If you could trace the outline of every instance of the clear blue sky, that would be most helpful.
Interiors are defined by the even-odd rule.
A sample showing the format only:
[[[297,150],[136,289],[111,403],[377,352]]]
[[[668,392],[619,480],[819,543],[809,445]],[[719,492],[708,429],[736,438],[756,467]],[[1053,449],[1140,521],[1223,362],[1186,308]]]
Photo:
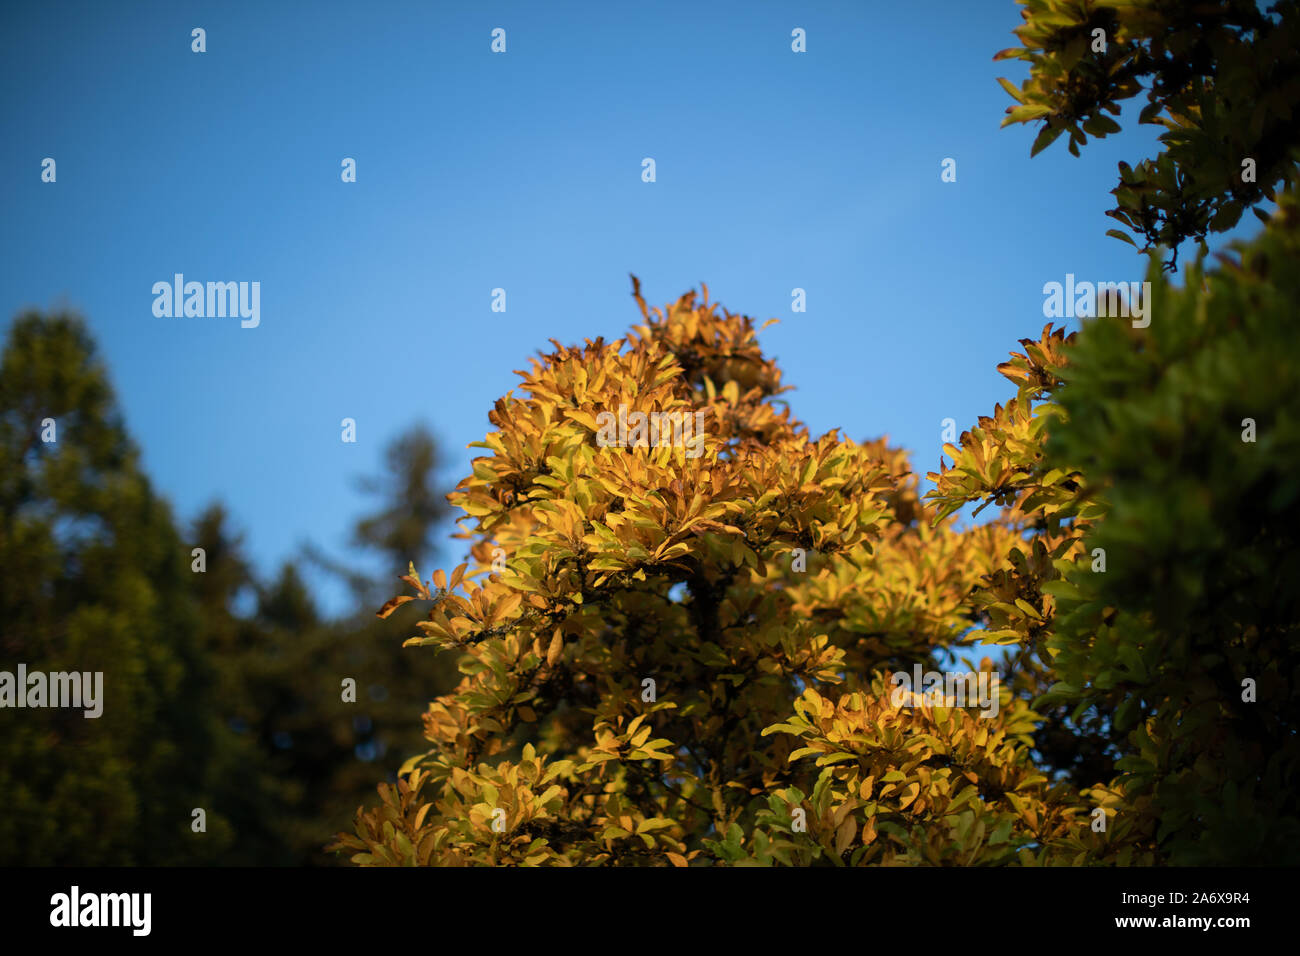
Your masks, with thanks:
[[[379,469],[384,442],[420,417],[432,425],[448,453],[447,488],[467,471],[493,402],[518,382],[513,372],[550,339],[618,338],[637,317],[627,273],[638,273],[649,302],[663,304],[703,280],[728,309],[783,320],[760,338],[784,368],[794,412],[817,434],[837,426],[856,439],[885,434],[912,450],[921,475],[937,466],[942,418],[965,428],[1013,392],[995,370],[1019,338],[1040,332],[1045,281],[1141,279],[1146,261],[1105,235],[1117,160],[1153,155],[1149,127],[1091,143],[1077,160],[1059,143],[1030,161],[1031,128],[998,128],[1009,99],[994,77],[1023,78],[1024,66],[991,61],[1021,19],[1010,0],[907,2],[461,3],[174,2],[6,4],[0,16],[0,318],[5,329],[19,308],[70,305],[85,314],[102,350],[148,473],[186,521],[215,498],[230,507],[260,570],[270,572],[306,538],[345,558],[348,526],[367,504],[352,479]],[[151,286],[179,272],[194,280],[261,282],[261,327],[243,330],[237,319],[155,318]],[[342,418],[358,421],[358,443],[340,442]],[[40,182],[42,158],[57,159],[57,183]],[[342,158],[357,159],[357,183],[340,182]],[[806,289],[808,312],[791,314],[792,288]],[[191,28],[206,29],[207,53],[191,53]],[[806,29],[808,53],[791,52],[791,29]],[[940,182],[943,158],[957,159],[957,183]],[[494,27],[507,30],[507,53],[489,51]],[[507,289],[507,313],[489,310],[494,287]],[[641,182],[642,158],[657,160],[657,183]],[[340,590],[321,588],[330,610],[342,610]],[[442,558],[456,564],[462,543],[449,541]]]

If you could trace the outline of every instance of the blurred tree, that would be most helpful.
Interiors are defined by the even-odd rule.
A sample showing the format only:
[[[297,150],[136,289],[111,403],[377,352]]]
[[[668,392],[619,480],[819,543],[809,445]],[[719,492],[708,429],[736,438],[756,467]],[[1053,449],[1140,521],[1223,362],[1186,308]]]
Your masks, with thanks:
[[[342,578],[363,611],[337,621],[317,622],[295,568],[286,567],[276,585],[262,595],[258,618],[270,630],[284,677],[276,686],[283,697],[262,700],[258,706],[265,720],[264,737],[277,752],[285,776],[304,788],[293,831],[296,850],[305,862],[335,864],[338,858],[322,849],[328,835],[346,824],[357,804],[373,789],[376,765],[395,767],[421,749],[421,726],[409,710],[409,701],[448,690],[456,681],[455,654],[446,654],[415,666],[400,646],[415,617],[413,609],[391,621],[374,616],[388,587],[383,578],[357,571],[354,563],[336,560],[311,544],[303,550],[307,563]],[[393,439],[385,449],[383,472],[359,481],[360,489],[378,498],[374,510],[356,521],[351,539],[357,549],[374,553],[395,581],[416,557],[426,561],[434,555],[433,529],[450,511],[444,497],[434,490],[438,461],[436,441],[427,427],[417,423]],[[355,703],[343,702],[340,687],[345,678],[356,681]]]
[[[5,793],[5,812],[0,815],[0,862],[31,864],[175,864],[219,861],[232,845],[232,828],[216,797],[222,730],[213,717],[214,678],[197,635],[201,615],[191,596],[190,550],[177,534],[167,505],[154,494],[128,438],[105,371],[81,320],[73,315],[25,313],[13,321],[0,365],[0,659],[5,670],[103,672],[103,714],[95,720],[69,709],[0,709],[0,792]],[[205,808],[207,833],[191,832],[193,808]]]
[[[375,767],[419,750],[420,728],[404,701],[454,681],[451,657],[416,670],[399,648],[402,623],[361,613],[345,621],[324,621],[297,565],[288,561],[270,584],[257,581],[224,506],[213,504],[196,518],[183,539],[166,505],[148,486],[85,324],[75,316],[28,314],[15,319],[0,369],[0,669],[104,671],[105,705],[101,719],[85,719],[80,711],[0,708],[0,789],[8,801],[0,822],[0,864],[335,864],[320,848],[370,790]],[[396,560],[395,551],[430,555],[431,527],[447,509],[432,492],[437,446],[422,425],[400,436],[387,451],[385,474],[364,484],[382,495],[378,511],[357,521],[355,542]],[[374,595],[383,583],[372,576],[354,575],[355,593]],[[207,833],[191,833],[192,809],[205,809]],[[342,700],[343,678],[356,680],[356,704]],[[57,441],[40,440],[50,418]],[[414,516],[399,514],[406,501]]]
[[[445,496],[434,491],[433,480],[439,463],[435,439],[427,427],[421,424],[413,426],[392,441],[385,451],[386,471],[377,478],[364,478],[358,483],[361,490],[380,498],[379,511],[356,522],[353,540],[357,547],[379,552],[398,577],[411,561],[428,560],[436,550],[433,538],[436,525],[451,515]]]
[[[1091,320],[1053,371],[1059,412],[1044,465],[1079,482],[1091,520],[1076,525],[1090,559],[1080,568],[1062,565],[1065,580],[1040,582],[1060,603],[1057,625],[1022,671],[1022,690],[1053,688],[1035,703],[1048,717],[1036,734],[1042,760],[1082,784],[1110,761],[1120,770],[1109,803],[1168,862],[1187,864],[1296,861],[1300,815],[1293,784],[1300,766],[1296,737],[1300,716],[1291,688],[1300,672],[1294,649],[1300,616],[1294,592],[1275,583],[1295,577],[1297,419],[1295,370],[1300,350],[1292,316],[1300,245],[1297,163],[1300,158],[1300,4],[1287,0],[1262,7],[1248,0],[1183,4],[1146,0],[1078,3],[1029,0],[1017,32],[1026,46],[997,54],[1029,61],[1031,75],[1020,89],[1001,81],[1017,101],[1006,122],[1044,121],[1034,153],[1068,129],[1074,154],[1087,136],[1116,132],[1120,101],[1149,89],[1140,121],[1165,125],[1162,155],[1133,169],[1123,162],[1115,218],[1175,252],[1179,241],[1198,239],[1202,253],[1178,290],[1152,266],[1148,328]],[[1203,264],[1206,233],[1226,230],[1266,198],[1279,203],[1262,236],[1221,258],[1224,267],[1207,273]]]
[[[303,785],[277,758],[266,728],[266,701],[277,698],[276,689],[292,680],[272,641],[270,627],[260,617],[240,613],[239,606],[261,589],[244,554],[242,537],[232,530],[225,506],[213,503],[192,524],[189,544],[204,549],[206,572],[193,575],[192,582],[201,615],[200,633],[207,660],[217,673],[219,689],[211,705],[228,744],[218,776],[222,783],[221,804],[236,822],[237,838],[221,862],[242,865],[288,865],[302,861],[287,834],[299,810]],[[314,622],[314,609],[308,608],[303,617]]]
[[[391,440],[384,451],[384,469],[378,476],[364,476],[357,481],[358,490],[378,499],[375,511],[359,519],[352,529],[352,545],[362,552],[377,556],[385,568],[384,574],[377,576],[357,569],[355,563],[334,559],[314,543],[307,543],[302,555],[308,562],[341,580],[349,589],[356,604],[381,604],[389,588],[389,582],[404,574],[410,562],[429,559],[435,551],[434,536],[436,525],[450,516],[450,509],[443,495],[435,490],[436,473],[439,466],[436,440],[426,425],[418,422]]]
[[[1170,286],[1152,265],[1154,320],[1143,330],[1105,319],[1086,323],[1070,353],[1067,383],[1057,396],[1064,422],[1055,428],[1045,464],[1091,476],[1084,493],[1103,516],[1085,536],[1085,552],[1105,554],[1104,574],[1083,565],[1053,589],[1059,600],[1057,627],[1046,643],[1059,682],[1045,700],[1113,714],[1126,799],[1117,807],[1148,830],[1166,860],[1180,865],[1300,863],[1300,700],[1294,691],[1300,676],[1300,474],[1300,328],[1295,321],[1295,303],[1300,300],[1300,204],[1288,190],[1263,236],[1236,249],[1216,271],[1189,270],[1184,288]]]

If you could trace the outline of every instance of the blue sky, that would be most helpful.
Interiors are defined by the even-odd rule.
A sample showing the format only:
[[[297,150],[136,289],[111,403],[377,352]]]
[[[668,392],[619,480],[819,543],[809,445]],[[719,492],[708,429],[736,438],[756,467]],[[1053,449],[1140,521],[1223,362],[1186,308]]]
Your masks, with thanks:
[[[270,572],[308,539],[347,559],[348,527],[365,506],[353,478],[378,471],[385,441],[422,418],[444,443],[447,489],[467,470],[491,407],[548,339],[618,338],[638,317],[627,274],[636,272],[649,302],[664,304],[701,281],[732,311],[782,319],[759,339],[783,367],[794,412],[817,434],[838,427],[856,440],[884,433],[911,450],[921,475],[937,466],[944,417],[965,428],[1013,393],[995,369],[1020,338],[1040,332],[1045,281],[1142,279],[1146,260],[1105,234],[1117,161],[1154,155],[1154,133],[1133,125],[1071,158],[1063,139],[1031,162],[1032,128],[998,128],[1009,99],[994,77],[1023,78],[1021,64],[992,62],[995,51],[1014,45],[1019,6],[1007,0],[947,0],[929,5],[866,3],[226,3],[6,4],[0,16],[0,321],[5,329],[20,308],[70,306],[84,313],[97,339],[149,474],[186,521],[214,498],[227,503],[260,570]],[[152,286],[178,272],[197,281],[260,281],[262,321],[154,317]],[[329,610],[346,610],[342,590],[317,582]],[[57,183],[41,183],[42,158],[57,159]],[[957,159],[957,183],[940,182],[941,160]],[[357,183],[340,181],[342,158],[356,158]],[[791,289],[806,289],[807,313],[791,313]],[[357,443],[340,441],[342,418],[357,420]],[[507,53],[491,53],[491,30],[506,29]],[[192,28],[206,29],[207,53],[191,52]],[[507,290],[507,312],[491,312],[491,290]],[[655,158],[657,182],[641,182],[642,158]],[[791,52],[793,28],[807,31],[807,53]],[[456,564],[462,543],[448,542],[442,559]]]

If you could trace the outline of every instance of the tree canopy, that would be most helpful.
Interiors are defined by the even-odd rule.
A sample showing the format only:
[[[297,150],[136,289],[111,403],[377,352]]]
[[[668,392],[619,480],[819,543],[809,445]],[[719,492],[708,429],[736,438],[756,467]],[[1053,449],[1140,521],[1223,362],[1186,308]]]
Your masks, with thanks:
[[[951,444],[924,497],[903,453],[882,439],[859,443],[833,432],[813,438],[780,402],[780,372],[758,347],[754,322],[690,292],[663,309],[648,310],[634,284],[643,320],[623,340],[560,346],[532,361],[520,389],[497,402],[481,456],[451,498],[464,513],[472,560],[425,583],[413,569],[382,615],[415,601],[428,610],[410,643],[460,652],[462,682],[430,704],[423,720],[431,747],[334,846],[362,864],[1061,864],[1246,862],[1277,845],[1297,825],[1295,709],[1287,683],[1296,676],[1297,597],[1274,583],[1295,571],[1297,397],[1293,322],[1298,233],[1295,201],[1287,195],[1265,234],[1220,268],[1173,287],[1153,262],[1150,328],[1099,318],[1071,336],[1049,325],[999,368],[1016,391]],[[1010,650],[1002,666],[985,657],[971,674],[997,675],[997,707],[975,712],[943,697],[897,697],[896,672],[942,670],[955,653],[980,643]],[[685,442],[601,442],[602,420],[699,410],[709,423],[696,456]],[[962,526],[955,514],[968,505],[996,508],[991,522]]]

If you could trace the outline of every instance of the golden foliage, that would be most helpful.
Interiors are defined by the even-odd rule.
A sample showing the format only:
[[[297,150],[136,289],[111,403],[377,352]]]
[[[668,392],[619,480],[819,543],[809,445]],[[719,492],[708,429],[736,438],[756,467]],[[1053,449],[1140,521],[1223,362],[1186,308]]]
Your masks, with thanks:
[[[415,593],[393,599],[381,614],[412,598],[432,603],[413,643],[461,651],[461,685],[430,703],[424,719],[431,750],[403,767],[403,781],[334,845],[360,864],[552,864],[1042,863],[1119,853],[1116,843],[1086,832],[1094,799],[1034,768],[1030,755],[1037,718],[1026,702],[1040,687],[1042,637],[1052,622],[1052,597],[1041,590],[1076,553],[1083,496],[1079,476],[1043,471],[1041,448],[1065,338],[1050,328],[1001,368],[1020,393],[961,437],[925,499],[902,451],[881,439],[858,444],[833,432],[814,439],[783,405],[780,370],[761,353],[753,321],[688,293],[664,309],[648,309],[633,281],[643,320],[625,339],[555,347],[521,372],[521,390],[497,401],[481,456],[450,498],[461,510],[472,559],[449,576],[405,577]],[[1019,645],[1017,697],[1004,685],[998,714],[893,703],[886,676],[978,638]],[[705,414],[700,446],[601,443],[601,427],[622,412]],[[962,529],[952,515],[975,501],[1002,506],[995,522]]]

